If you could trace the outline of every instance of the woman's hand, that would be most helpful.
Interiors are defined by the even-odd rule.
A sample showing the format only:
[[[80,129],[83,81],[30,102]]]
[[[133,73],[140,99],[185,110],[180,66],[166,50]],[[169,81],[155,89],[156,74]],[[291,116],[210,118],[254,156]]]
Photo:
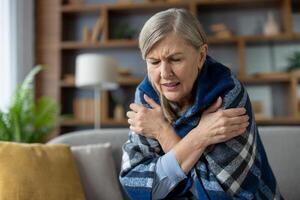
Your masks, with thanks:
[[[249,118],[246,114],[246,108],[234,108],[230,109],[220,110],[219,109],[222,103],[222,99],[219,97],[215,103],[206,110],[203,114],[197,127],[193,131],[200,136],[201,134],[201,139],[205,146],[210,146],[208,145],[224,142],[245,132],[249,122],[248,123]]]
[[[145,101],[153,108],[147,108],[142,105],[135,104],[131,104],[130,107],[133,110],[127,112],[128,120],[129,125],[130,123],[130,129],[135,132],[146,137],[156,139],[160,144],[164,152],[166,153],[176,145],[180,141],[180,137],[176,134],[173,128],[165,118],[162,111],[161,106],[155,103],[155,101],[150,98],[146,95],[144,95]]]
[[[222,99],[219,97],[213,105],[203,112],[202,116],[198,125],[193,129],[172,148],[174,152],[177,160],[179,164],[183,171],[187,174],[199,159],[207,147],[210,145],[223,142],[228,140],[232,138],[245,132],[249,119],[244,108],[236,108],[232,109],[220,110],[222,103]]]
[[[136,104],[135,103],[131,104],[130,105],[130,109],[132,110],[127,112],[128,122],[130,125],[130,129],[136,133],[144,135],[145,137],[157,139],[160,137],[160,133],[162,133],[165,129],[170,128],[171,125],[165,119],[160,105],[156,104],[155,101],[146,95],[144,95],[144,97],[145,101],[153,108],[147,108],[142,105]]]

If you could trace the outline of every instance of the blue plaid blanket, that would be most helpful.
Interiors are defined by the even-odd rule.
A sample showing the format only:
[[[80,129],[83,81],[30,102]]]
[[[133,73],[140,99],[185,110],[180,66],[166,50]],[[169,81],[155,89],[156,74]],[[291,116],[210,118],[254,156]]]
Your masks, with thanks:
[[[196,93],[195,104],[182,116],[175,121],[172,125],[177,134],[181,137],[183,137],[198,124],[201,117],[202,112],[207,108],[221,95],[223,102],[222,108],[245,107],[250,118],[250,123],[245,133],[226,142],[217,144],[207,149],[193,168],[194,175],[188,174],[186,179],[179,183],[166,199],[174,199],[187,197],[192,185],[195,184],[199,199],[223,200],[230,199],[282,199],[280,194],[273,174],[268,162],[265,151],[260,138],[253,114],[250,101],[246,91],[241,83],[233,76],[228,68],[212,59],[209,55],[196,81]],[[130,198],[143,200],[152,199],[152,187],[155,174],[155,167],[158,158],[164,154],[160,145],[156,140],[147,138],[130,131],[128,140],[123,146],[122,168],[120,174],[120,180],[122,185]],[[135,102],[149,107],[143,98],[143,94],[146,94],[159,104],[159,98],[146,76],[142,83],[139,85],[136,91]]]

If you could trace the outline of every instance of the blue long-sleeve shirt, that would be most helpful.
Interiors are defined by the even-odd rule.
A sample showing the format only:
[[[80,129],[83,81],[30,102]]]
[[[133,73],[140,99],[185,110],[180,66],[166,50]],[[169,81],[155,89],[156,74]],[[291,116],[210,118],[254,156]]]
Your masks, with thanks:
[[[164,198],[175,188],[178,183],[187,177],[179,165],[177,160],[173,151],[169,151],[168,153],[160,157],[157,162],[156,167],[156,175],[154,179],[153,189],[152,194],[153,199],[160,199]]]

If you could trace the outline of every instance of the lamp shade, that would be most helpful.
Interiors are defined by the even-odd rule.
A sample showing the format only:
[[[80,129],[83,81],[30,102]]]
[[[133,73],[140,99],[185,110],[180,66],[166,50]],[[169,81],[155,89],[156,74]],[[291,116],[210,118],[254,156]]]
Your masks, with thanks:
[[[95,54],[87,53],[89,54],[81,54],[76,57],[76,72],[75,83],[77,87],[90,87],[95,88],[97,87],[105,89],[116,89],[118,85],[117,84],[117,63],[114,59],[110,57],[105,55]]]

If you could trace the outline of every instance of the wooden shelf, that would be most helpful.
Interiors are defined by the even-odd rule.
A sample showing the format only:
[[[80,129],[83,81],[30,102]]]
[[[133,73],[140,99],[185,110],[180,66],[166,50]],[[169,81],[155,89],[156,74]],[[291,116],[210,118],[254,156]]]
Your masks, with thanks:
[[[300,34],[298,33],[293,33],[289,34],[281,34],[270,36],[261,35],[253,36],[242,36],[239,38],[243,40],[247,43],[253,43],[270,42],[282,42],[291,41],[300,40]]]
[[[129,77],[122,77],[118,78],[118,84],[122,86],[134,86],[139,84],[143,79],[142,77],[133,77],[127,76]],[[61,82],[60,86],[64,88],[75,88],[75,83],[70,83],[62,81]]]
[[[118,83],[121,85],[126,86],[133,85],[137,85],[144,79],[140,77],[122,77],[118,79]]]
[[[213,6],[214,8],[218,7],[222,7],[223,8],[227,6],[227,7],[234,8],[245,8],[249,9],[250,8],[264,7],[277,6],[279,3],[280,5],[281,0],[196,0],[197,4],[197,6],[201,7],[208,6]]]
[[[134,3],[136,4],[130,3],[126,3],[122,4],[122,3],[111,4],[107,4],[106,8],[111,11],[143,11],[148,10],[152,11],[155,9],[165,9],[173,7],[185,7],[187,8],[189,4],[188,2],[146,2],[144,3]]]
[[[257,124],[260,125],[300,125],[300,119],[289,117],[274,117],[276,118],[262,119],[256,119]]]
[[[92,121],[84,121],[76,119],[62,119],[60,123],[61,126],[65,127],[69,127],[86,126],[93,126],[94,124],[94,122]],[[127,120],[128,119],[120,120],[122,121],[118,120],[110,119],[104,119],[106,120],[101,120],[101,125],[104,126],[129,126]]]
[[[282,34],[271,36],[258,35],[256,36],[233,36],[229,38],[221,38],[212,36],[208,37],[208,43],[213,45],[216,44],[235,44],[239,42],[240,41],[244,41],[247,43],[252,43],[275,42],[279,42],[300,40],[300,33],[294,33],[292,34]],[[92,43],[79,41],[65,41],[61,43],[61,49],[66,50],[88,49],[103,48],[137,48],[138,46],[138,41],[136,40],[127,40],[123,39],[125,40],[110,40],[96,43]]]
[[[270,36],[261,35],[251,36],[233,36],[226,38],[221,38],[212,36],[208,37],[208,43],[211,44],[228,44],[233,43],[231,44],[237,43],[240,41],[247,43],[256,43],[275,42],[285,42],[299,40],[300,42],[300,33],[294,33],[290,34],[281,34]]]
[[[233,36],[229,38],[223,38],[211,36],[209,37],[208,38],[208,44],[234,44],[238,42],[240,38],[241,37],[236,36]]]
[[[140,11],[157,9],[161,9],[175,7],[188,7],[189,3],[185,2],[155,2],[153,3],[147,2],[143,3],[114,3],[94,4],[86,5],[88,4],[76,5],[66,5],[62,6],[61,11],[64,13],[88,12],[92,12],[99,11],[102,9],[106,9],[110,11]]]
[[[299,81],[300,81],[300,69],[298,70],[297,70],[290,72],[292,78],[294,78]]]
[[[61,43],[61,49],[66,50],[75,50],[86,49],[105,48],[132,48],[137,48],[138,46],[138,41],[136,40],[110,40],[106,42],[91,43],[87,42],[75,41],[66,41]]]
[[[80,5],[65,5],[61,7],[61,12],[64,13],[69,13],[86,12],[92,12],[99,11],[105,7],[104,5],[100,4],[86,5],[88,4],[84,4]]]
[[[91,51],[98,51],[104,49],[111,49],[120,51],[133,50],[138,50],[138,40],[134,39],[130,40],[117,40],[111,39],[116,20],[131,17],[148,16],[164,9],[175,7],[186,8],[198,17],[201,17],[201,12],[216,13],[220,11],[227,11],[234,10],[243,16],[243,11],[252,11],[256,12],[257,7],[259,15],[265,15],[261,11],[266,11],[274,10],[280,19],[280,26],[284,32],[280,34],[272,36],[258,35],[236,35],[226,38],[222,38],[211,36],[207,38],[210,45],[222,45],[226,48],[234,48],[236,49],[237,65],[239,74],[244,76],[238,78],[244,83],[249,84],[266,85],[279,84],[286,89],[288,97],[286,108],[283,113],[293,117],[288,117],[269,119],[257,119],[258,124],[263,125],[276,125],[280,124],[285,125],[300,124],[300,115],[297,94],[297,89],[300,82],[300,76],[293,74],[278,75],[270,74],[265,74],[262,76],[246,76],[247,72],[247,48],[261,44],[265,45],[283,43],[291,44],[295,41],[300,41],[300,33],[293,33],[292,15],[295,11],[299,12],[299,4],[294,0],[291,4],[291,0],[193,0],[177,2],[161,2],[127,3],[104,3],[73,5],[67,4],[63,4],[64,1],[43,0],[36,2],[37,19],[36,26],[37,43],[36,60],[39,63],[44,63],[51,66],[50,71],[41,75],[37,89],[37,96],[47,95],[52,97],[58,101],[64,109],[64,113],[73,113],[72,105],[66,105],[73,101],[76,97],[72,92],[76,92],[74,83],[66,82],[58,82],[62,76],[68,80],[66,74],[74,72],[74,59],[79,53]],[[78,34],[82,29],[84,25],[91,25],[92,21],[98,17],[100,12],[104,20],[104,23],[101,41],[94,43],[80,41]],[[128,126],[127,120],[115,121],[111,119],[105,120],[110,117],[112,106],[107,92],[103,102],[105,110],[102,123],[105,126]],[[93,122],[85,122],[74,119],[66,119],[61,122],[61,127],[69,128],[84,126],[93,126]],[[141,77],[121,77],[118,81],[121,87],[134,86],[138,85],[142,81]],[[215,21],[209,18],[214,16],[208,15],[207,21],[202,22],[206,25]],[[79,41],[67,41],[70,40],[75,40],[77,37]],[[225,18],[221,23],[227,23]],[[135,22],[129,20],[131,24]]]
[[[140,11],[158,9],[162,9],[174,7],[184,7],[188,8],[191,4],[195,4],[198,6],[237,6],[257,7],[258,6],[271,6],[278,5],[282,0],[192,0],[187,2],[181,1],[183,2],[156,2],[134,3],[115,3],[93,4],[71,5],[63,5],[61,8],[61,13],[90,12],[99,11],[103,9],[106,9],[110,11]]]
[[[287,83],[291,81],[291,75],[288,73],[265,73],[267,74],[256,75],[244,77],[240,77],[238,78],[241,82],[249,84],[259,84],[266,83],[264,84],[273,83]]]

